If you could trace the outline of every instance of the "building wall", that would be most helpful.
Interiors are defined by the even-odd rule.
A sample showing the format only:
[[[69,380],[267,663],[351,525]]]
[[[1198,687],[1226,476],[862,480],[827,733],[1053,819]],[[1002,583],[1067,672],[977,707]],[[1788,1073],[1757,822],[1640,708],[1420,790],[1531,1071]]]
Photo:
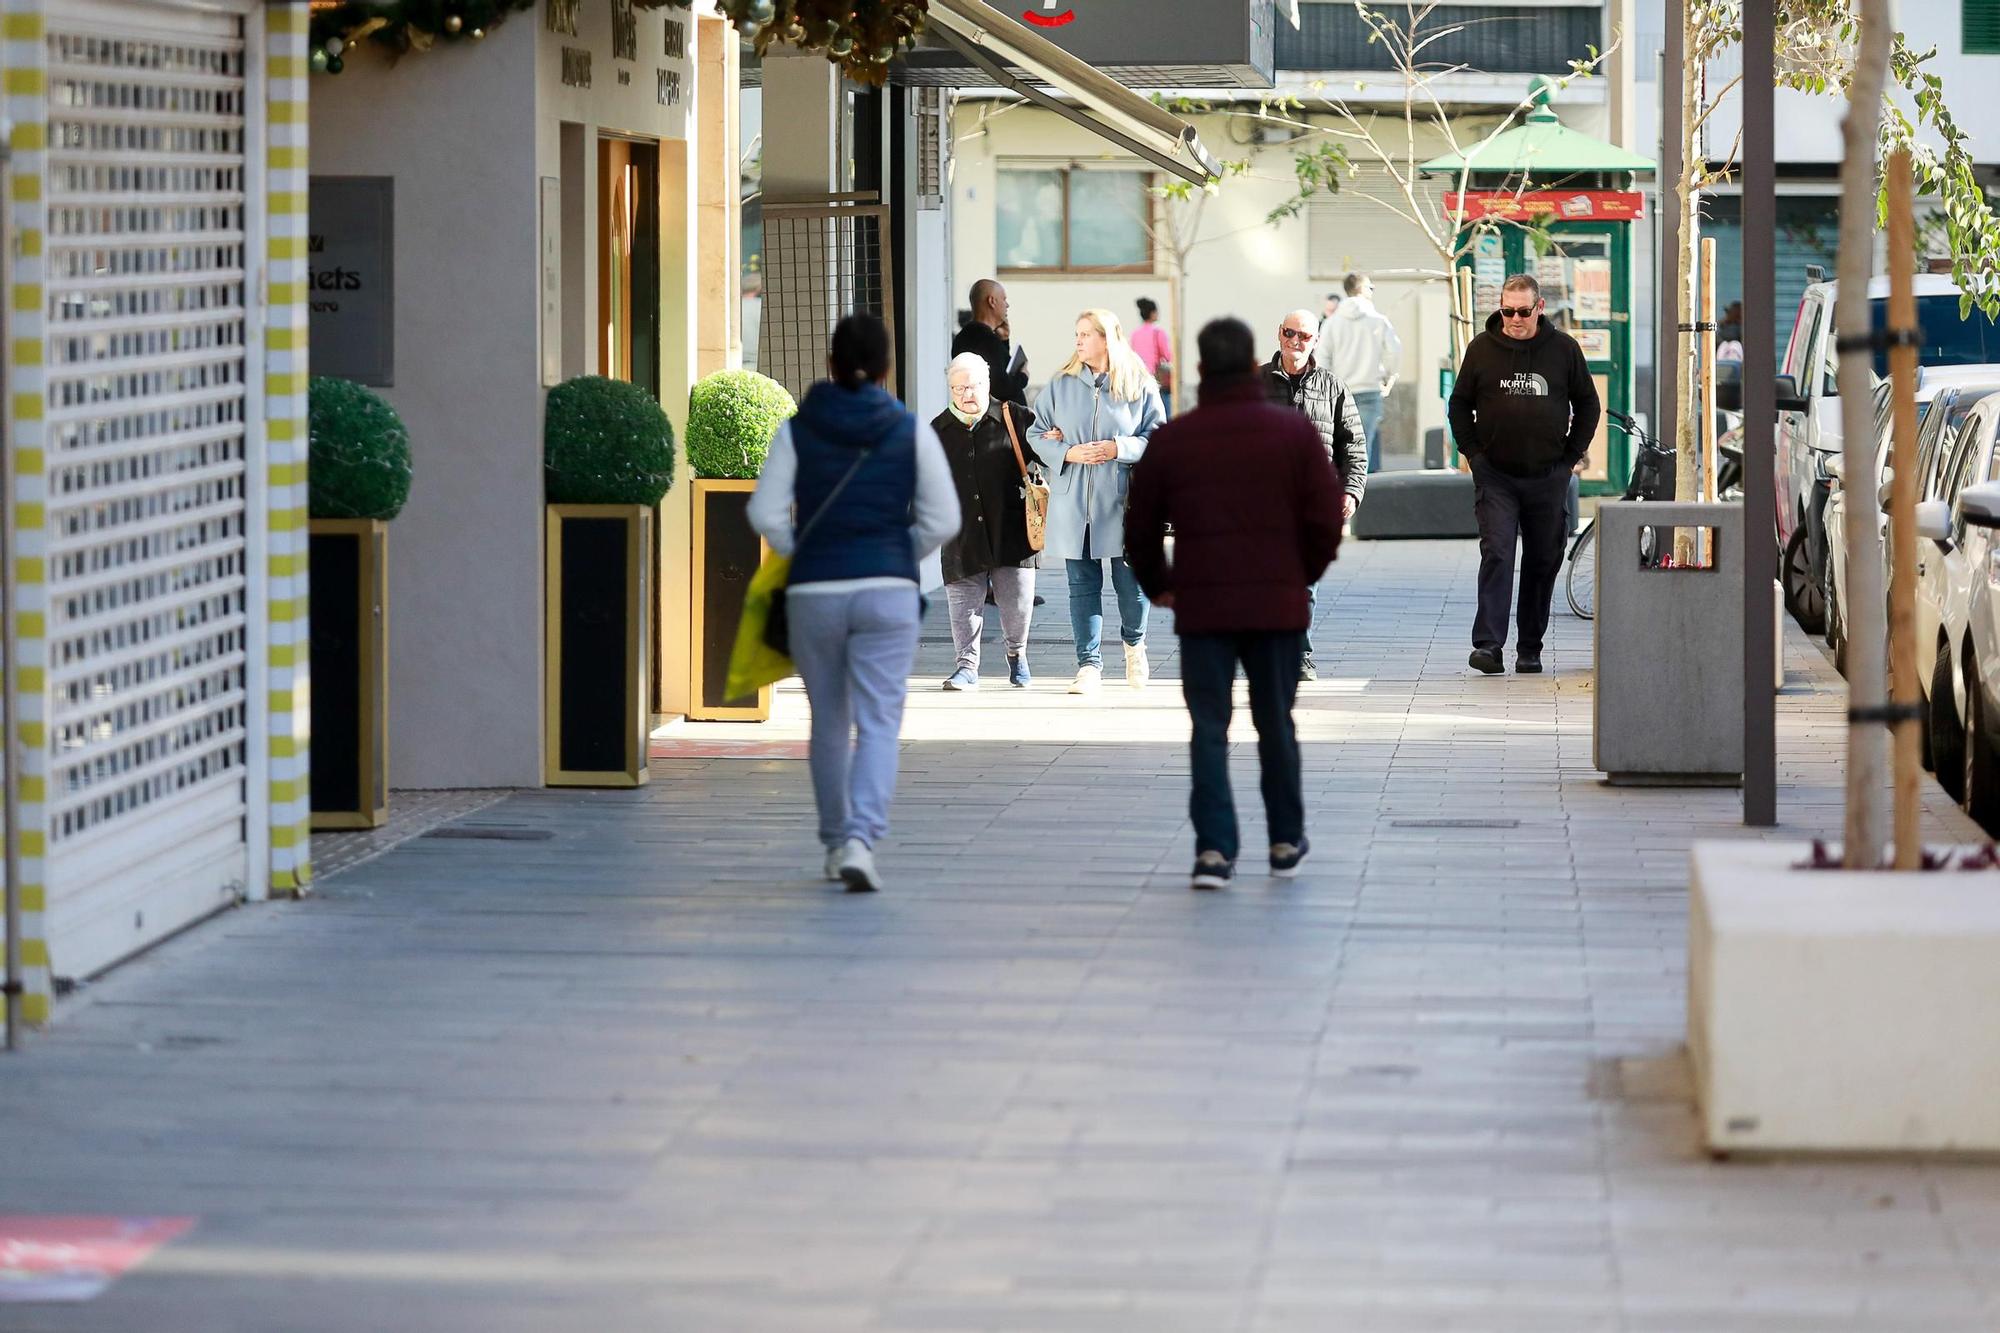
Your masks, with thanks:
[[[1302,307],[1318,311],[1327,292],[1338,289],[1338,261],[1315,277],[1308,259],[1310,222],[1300,217],[1268,225],[1266,215],[1296,192],[1293,149],[1233,143],[1244,127],[1213,115],[1193,117],[1210,149],[1223,159],[1251,158],[1250,172],[1227,179],[1209,202],[1188,261],[1187,308],[1183,316],[1181,403],[1194,388],[1193,338],[1204,322],[1227,314],[1243,318],[1256,330],[1262,355],[1273,354],[1277,328],[1286,312]],[[1341,203],[1337,228],[1352,231],[1351,252],[1337,231],[1321,250],[1328,259],[1393,250],[1409,256],[1408,268],[1430,271],[1375,272],[1377,306],[1391,319],[1404,343],[1403,363],[1384,434],[1389,453],[1419,453],[1424,429],[1444,425],[1437,371],[1449,348],[1445,285],[1428,272],[1443,269],[1407,220],[1352,196]],[[1002,163],[1047,164],[1116,160],[1121,156],[1093,135],[1048,111],[967,99],[954,111],[954,172],[952,182],[952,294],[962,308],[972,281],[996,273],[996,172]],[[1034,392],[1072,352],[1075,315],[1084,308],[1109,307],[1129,328],[1138,321],[1134,301],[1144,295],[1168,307],[1167,260],[1156,254],[1156,272],[1136,275],[1000,274],[1009,291],[1015,340],[1026,349]],[[1442,140],[1418,145],[1418,161],[1446,150]],[[1386,248],[1377,227],[1402,229],[1402,239]]]
[[[542,495],[535,176],[537,14],[524,14],[500,24],[481,43],[442,47],[395,62],[367,49],[349,54],[343,74],[315,76],[310,96],[314,175],[392,176],[395,181],[395,383],[384,391],[410,429],[414,474],[409,503],[390,529],[390,781],[396,788],[539,786],[542,770]]]
[[[543,504],[539,222],[540,179],[571,174],[564,220],[564,373],[596,373],[596,142],[600,131],[661,139],[662,213],[662,400],[679,432],[695,364],[691,167],[682,142],[696,93],[692,58],[664,53],[669,14],[696,48],[695,17],[679,11],[637,11],[637,61],[613,59],[611,6],[581,5],[577,35],[549,33],[539,10],[510,17],[476,45],[462,43],[392,63],[370,51],[350,53],[343,74],[313,79],[312,124],[315,174],[394,176],[396,219],[395,385],[384,390],[410,428],[415,468],[410,502],[391,530],[391,782],[398,788],[537,786],[543,773]],[[561,80],[565,46],[591,52],[591,87],[568,87]],[[664,549],[675,552],[675,506],[686,507],[684,480],[670,497],[662,528]],[[680,77],[679,103],[660,106],[658,72]]]

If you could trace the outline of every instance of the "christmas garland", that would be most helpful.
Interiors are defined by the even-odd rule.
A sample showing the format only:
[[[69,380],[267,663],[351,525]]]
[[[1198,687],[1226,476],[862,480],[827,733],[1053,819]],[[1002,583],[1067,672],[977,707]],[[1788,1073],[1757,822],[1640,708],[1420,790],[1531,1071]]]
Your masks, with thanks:
[[[533,9],[536,0],[348,0],[338,3],[314,0],[310,22],[311,48],[310,63],[313,71],[337,74],[343,70],[345,51],[365,39],[399,54],[427,51],[437,42],[478,41],[511,13]]]
[[[777,41],[806,50],[821,50],[853,81],[878,86],[886,82],[889,66],[903,48],[914,47],[927,18],[928,0],[718,0],[718,6],[740,32],[750,37],[759,56]],[[689,9],[693,0],[634,0],[648,8],[666,5]]]
[[[878,86],[886,82],[889,66],[902,49],[914,47],[926,21],[929,0],[717,0],[718,7],[762,55],[777,41],[806,50],[821,50],[855,82]],[[310,65],[315,72],[341,73],[346,51],[365,39],[399,54],[427,51],[438,42],[477,41],[511,13],[533,9],[537,0],[312,0]],[[636,9],[691,8],[694,0],[631,0]]]

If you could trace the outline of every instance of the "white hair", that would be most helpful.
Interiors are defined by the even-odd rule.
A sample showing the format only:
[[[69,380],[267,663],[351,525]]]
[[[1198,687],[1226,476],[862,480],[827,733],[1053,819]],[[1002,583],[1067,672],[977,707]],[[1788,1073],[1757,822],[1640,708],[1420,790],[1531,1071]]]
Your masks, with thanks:
[[[990,390],[991,378],[990,364],[982,355],[972,352],[966,352],[953,357],[947,368],[947,381],[960,371],[964,371],[972,381],[987,386]]]
[[[1322,322],[1321,316],[1315,312],[1301,308],[1287,313],[1281,320],[1281,326],[1285,321],[1297,316],[1316,336],[1321,326]]]

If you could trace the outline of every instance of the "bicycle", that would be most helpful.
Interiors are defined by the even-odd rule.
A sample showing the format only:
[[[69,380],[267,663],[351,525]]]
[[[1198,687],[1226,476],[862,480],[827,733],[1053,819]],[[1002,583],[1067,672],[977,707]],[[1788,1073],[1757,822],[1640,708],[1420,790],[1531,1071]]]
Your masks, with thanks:
[[[1629,501],[1660,501],[1673,498],[1675,486],[1675,451],[1646,434],[1630,415],[1608,410],[1607,420],[1637,443],[1638,450],[1623,499]],[[1597,547],[1596,536],[1597,520],[1594,514],[1574,538],[1567,556],[1566,597],[1572,613],[1580,619],[1593,620]],[[1641,560],[1651,567],[1665,558],[1653,527],[1641,530]]]

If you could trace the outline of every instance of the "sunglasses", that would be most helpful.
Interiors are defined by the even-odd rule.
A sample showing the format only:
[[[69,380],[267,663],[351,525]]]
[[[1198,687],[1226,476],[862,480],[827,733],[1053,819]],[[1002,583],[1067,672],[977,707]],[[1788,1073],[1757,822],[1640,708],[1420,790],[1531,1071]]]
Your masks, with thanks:
[[[1520,307],[1513,307],[1503,306],[1498,309],[1498,313],[1505,318],[1525,319],[1536,313],[1536,306]]]
[[[1310,341],[1314,335],[1308,331],[1286,328],[1281,328],[1280,333],[1285,340]]]

